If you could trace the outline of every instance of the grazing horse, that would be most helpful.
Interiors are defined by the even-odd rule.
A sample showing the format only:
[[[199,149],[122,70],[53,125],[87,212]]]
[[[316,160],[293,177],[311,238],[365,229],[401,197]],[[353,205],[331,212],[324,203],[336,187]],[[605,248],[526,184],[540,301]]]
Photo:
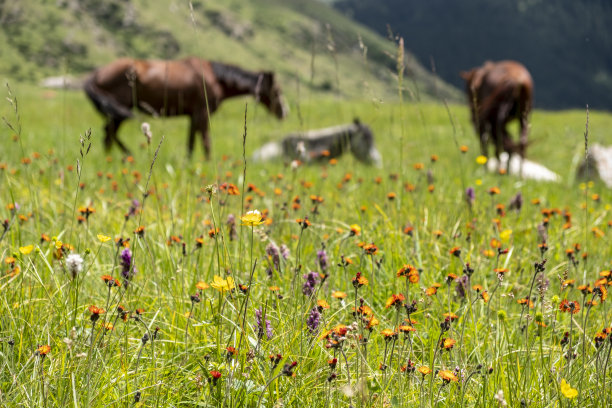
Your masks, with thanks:
[[[488,156],[487,144],[489,139],[495,144],[495,154],[498,160],[503,149],[510,154],[517,152],[524,159],[526,154],[528,126],[528,117],[532,107],[533,91],[533,81],[527,69],[518,62],[512,61],[489,62],[481,66],[460,74],[466,82],[466,89],[471,109],[472,120],[480,139],[481,155]],[[520,125],[519,143],[512,142],[506,127],[507,123],[518,118]]]
[[[253,153],[253,161],[264,161],[281,157],[292,160],[297,159],[303,162],[323,161],[338,157],[347,152],[351,152],[357,160],[370,164],[381,165],[381,155],[374,145],[374,136],[368,126],[355,119],[353,123],[315,130],[293,133],[288,135],[280,141],[269,142]]]
[[[193,57],[177,61],[143,60],[124,58],[97,69],[86,81],[84,85],[85,91],[99,112],[106,116],[107,121],[105,127],[106,136],[104,141],[107,151],[115,141],[123,151],[129,153],[128,149],[117,137],[118,128],[124,120],[133,117],[132,108],[136,107],[143,112],[156,116],[169,116],[188,115],[191,119],[188,142],[188,154],[192,155],[196,131],[201,133],[206,160],[210,158],[209,115],[216,111],[224,99],[247,94],[252,95],[280,120],[287,115],[288,110],[272,72],[251,72],[232,65],[207,61]]]

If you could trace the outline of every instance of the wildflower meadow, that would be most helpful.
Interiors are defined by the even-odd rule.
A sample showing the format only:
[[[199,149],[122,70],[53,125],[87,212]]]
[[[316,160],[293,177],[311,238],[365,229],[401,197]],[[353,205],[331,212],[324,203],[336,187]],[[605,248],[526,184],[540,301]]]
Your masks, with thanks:
[[[529,157],[546,165],[563,176],[560,183],[540,183],[487,171],[464,105],[417,101],[349,100],[288,92],[292,113],[287,122],[279,123],[248,98],[227,103],[211,121],[212,159],[205,162],[199,149],[191,160],[185,156],[187,121],[140,116],[125,125],[120,135],[133,154],[102,150],[102,120],[79,92],[45,90],[18,84],[3,89],[0,171],[0,405],[8,407],[206,406],[213,407],[361,407],[446,406],[603,407],[612,405],[612,334],[608,292],[612,283],[612,194],[601,182],[576,179],[575,171],[593,141],[611,142],[612,115],[582,111],[534,112]],[[354,116],[371,125],[383,158],[382,168],[363,165],[349,155],[310,165],[297,162],[252,163],[249,155],[264,142],[281,138],[288,130],[313,128],[351,121]]]

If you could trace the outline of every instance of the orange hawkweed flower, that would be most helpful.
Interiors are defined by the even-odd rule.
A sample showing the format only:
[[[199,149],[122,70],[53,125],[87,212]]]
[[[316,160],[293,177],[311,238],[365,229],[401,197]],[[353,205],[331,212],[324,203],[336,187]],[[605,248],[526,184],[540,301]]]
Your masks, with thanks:
[[[335,326],[332,331],[339,336],[344,336],[346,335],[348,331],[348,327],[346,325],[340,324],[336,326]]]
[[[319,308],[320,309],[329,309],[330,307],[329,303],[325,300],[323,299],[321,299],[317,301],[317,305]]]
[[[238,187],[235,185],[230,183],[227,188],[227,191],[229,195],[236,195],[234,196],[240,195],[240,193]]]
[[[118,280],[114,278],[109,275],[102,275],[101,278],[103,281],[109,288],[114,287],[119,287],[121,286],[121,282]]]
[[[39,356],[44,357],[51,351],[51,349],[50,345],[42,345],[37,348],[36,352]]]
[[[452,349],[455,344],[456,344],[456,340],[450,338],[446,338],[442,340],[440,345],[441,345],[442,348],[448,350]]]
[[[461,254],[461,248],[459,247],[454,247],[448,252],[452,255],[456,257],[459,257]]]
[[[216,385],[218,380],[221,378],[222,374],[221,372],[217,371],[210,371],[210,373],[213,383],[213,385]]]
[[[444,313],[443,316],[444,317],[446,318],[447,317],[452,321],[458,320],[459,316],[453,313]]]
[[[90,319],[92,322],[96,322],[99,318],[100,314],[104,314],[105,312],[105,310],[94,305],[90,305],[88,309],[91,313]]]
[[[347,297],[347,294],[345,292],[339,291],[334,291],[331,296],[337,299],[343,299]]]
[[[411,271],[415,270],[417,269],[413,266],[409,264],[404,264],[397,272],[397,277],[408,277]]]
[[[384,329],[380,332],[387,341],[398,337],[398,333],[390,329]]]
[[[580,309],[580,304],[576,301],[569,301],[566,299],[560,303],[559,308],[560,311],[569,313],[574,314],[578,313]]]
[[[561,286],[563,289],[570,286],[573,287],[575,283],[575,279],[569,279],[562,282]]]
[[[599,285],[594,288],[593,292],[599,296],[602,302],[603,302],[606,300],[608,292],[607,288],[603,285]]]
[[[431,296],[436,295],[437,291],[437,287],[433,286],[427,288],[425,292],[425,293],[427,296]]]
[[[483,289],[482,285],[478,284],[474,285],[473,284],[472,289],[475,290],[477,292],[482,292],[483,290]]]
[[[379,325],[380,323],[378,319],[373,316],[372,315],[368,321],[366,328],[371,331],[374,327]]]
[[[385,308],[388,308],[392,306],[399,307],[403,306],[403,301],[405,300],[405,296],[402,294],[394,294],[386,301]]]
[[[415,332],[416,330],[417,329],[409,325],[401,325],[398,327],[399,331],[400,332],[404,333]]]
[[[421,366],[417,369],[423,376],[423,377],[431,373],[432,371],[429,367],[425,366]]]
[[[363,306],[359,306],[355,311],[355,308],[353,306],[352,310],[356,312],[358,314],[364,316],[369,316],[373,315],[373,311],[372,310],[369,306],[365,305],[361,305]]]
[[[497,187],[492,187],[488,189],[488,193],[491,195],[495,195],[500,194],[500,189]]]
[[[486,257],[491,258],[495,256],[495,252],[493,250],[489,249],[486,249],[482,251],[482,255]]]
[[[490,297],[489,293],[487,291],[483,291],[481,294],[481,296],[484,302],[487,303],[488,303],[488,302],[490,298]]]
[[[452,371],[448,370],[441,370],[438,372],[438,376],[443,379],[443,381],[447,384],[451,382],[458,382],[458,378],[457,377]]]
[[[529,308],[533,308],[534,306],[533,302],[527,298],[522,298],[517,300],[517,303],[523,305],[528,305]]]
[[[303,229],[305,229],[312,225],[308,219],[307,217],[303,219],[301,218],[299,218],[295,220]]]
[[[504,274],[508,272],[508,269],[506,268],[495,268],[494,271],[498,276],[504,276]]]
[[[377,253],[378,252],[378,248],[374,243],[370,243],[363,246],[363,248],[364,252],[368,255],[373,255]]]
[[[200,281],[196,283],[196,289],[200,290],[204,290],[210,287],[206,282]]]
[[[105,310],[94,305],[90,305],[88,309],[92,314],[98,314],[96,315],[104,314],[105,312]]]
[[[446,278],[446,281],[449,285],[459,277],[457,275],[453,273],[449,273]]]
[[[352,283],[355,288],[358,288],[362,286],[370,284],[369,283],[369,282],[366,278],[362,276],[360,272],[357,272],[356,276],[352,279]]]

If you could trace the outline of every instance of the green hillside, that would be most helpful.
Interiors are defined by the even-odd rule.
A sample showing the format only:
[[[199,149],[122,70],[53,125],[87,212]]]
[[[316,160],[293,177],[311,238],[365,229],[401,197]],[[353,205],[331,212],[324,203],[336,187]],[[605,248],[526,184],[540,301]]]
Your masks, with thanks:
[[[190,55],[237,64],[250,69],[272,69],[280,73],[286,92],[298,93],[298,79],[301,89],[337,93],[341,95],[383,99],[397,95],[397,82],[394,77],[396,45],[361,25],[355,23],[323,3],[298,0],[209,1],[85,0],[69,0],[51,1],[25,0],[14,2],[0,0],[0,61],[0,78],[22,81],[38,81],[44,77],[70,74],[77,77],[120,56],[170,59]],[[433,77],[408,54],[406,59],[409,93],[424,98],[432,95],[452,99],[458,97],[458,91]]]

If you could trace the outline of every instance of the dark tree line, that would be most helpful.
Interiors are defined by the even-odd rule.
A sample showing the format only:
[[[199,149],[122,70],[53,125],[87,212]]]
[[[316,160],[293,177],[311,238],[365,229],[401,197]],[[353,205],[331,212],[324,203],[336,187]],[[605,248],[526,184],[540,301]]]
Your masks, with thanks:
[[[458,72],[480,64],[486,60],[515,59],[525,64],[534,77],[536,106],[540,108],[555,108],[583,107],[587,104],[596,109],[612,110],[612,2],[607,0],[428,0],[338,0],[335,7],[362,23],[367,25],[384,35],[388,35],[389,27],[394,34],[404,37],[406,48],[417,56],[423,65],[431,67],[433,61],[437,73],[445,80],[459,87],[464,87]]]

